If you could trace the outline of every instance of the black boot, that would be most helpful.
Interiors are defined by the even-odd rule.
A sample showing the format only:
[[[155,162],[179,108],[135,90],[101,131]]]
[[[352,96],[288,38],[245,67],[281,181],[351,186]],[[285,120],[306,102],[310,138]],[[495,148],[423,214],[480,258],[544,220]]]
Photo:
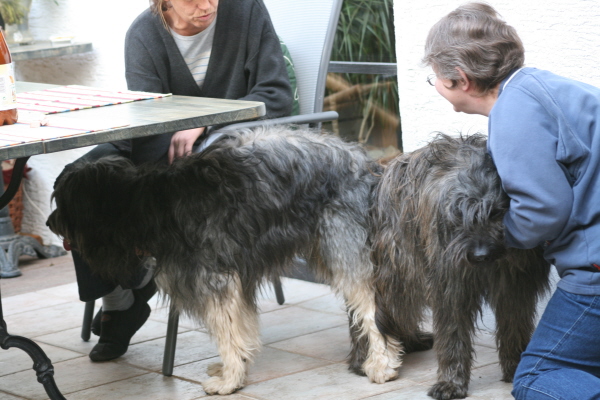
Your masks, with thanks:
[[[121,311],[108,311],[102,313],[101,324],[101,334],[98,342],[89,354],[90,359],[97,362],[104,361],[108,361],[119,357],[126,353],[132,336],[136,333],[139,328],[145,323],[149,316],[151,311],[150,306],[139,296],[135,298],[133,305],[129,309]]]
[[[146,286],[139,289],[132,289],[135,298],[140,298],[147,303],[154,295],[157,291],[157,286],[153,279],[151,279]],[[101,307],[94,317],[92,321],[91,327],[91,331],[95,336],[100,336],[101,332],[101,327],[102,309]]]

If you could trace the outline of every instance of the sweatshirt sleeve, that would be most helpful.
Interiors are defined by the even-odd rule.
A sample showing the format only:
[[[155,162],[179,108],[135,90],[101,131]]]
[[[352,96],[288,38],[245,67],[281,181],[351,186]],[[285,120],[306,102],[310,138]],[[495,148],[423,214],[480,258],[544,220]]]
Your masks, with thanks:
[[[557,159],[558,133],[558,126],[555,119],[541,103],[528,93],[508,87],[501,95],[490,115],[488,148],[500,175],[503,187],[510,198],[510,207],[504,218],[506,241],[509,246],[520,248],[532,248],[557,237],[568,221],[573,205],[573,193],[566,169]]]

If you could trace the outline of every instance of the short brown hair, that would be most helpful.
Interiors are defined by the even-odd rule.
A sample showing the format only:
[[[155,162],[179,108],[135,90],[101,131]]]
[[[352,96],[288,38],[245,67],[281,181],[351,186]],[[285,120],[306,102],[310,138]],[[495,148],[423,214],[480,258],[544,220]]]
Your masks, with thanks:
[[[426,41],[425,54],[422,61],[425,65],[433,67],[440,77],[451,80],[454,88],[462,78],[456,69],[460,68],[474,84],[483,95],[497,86],[511,71],[524,65],[524,47],[515,29],[505,22],[492,6],[484,3],[470,3],[459,7],[440,20],[431,28]]]

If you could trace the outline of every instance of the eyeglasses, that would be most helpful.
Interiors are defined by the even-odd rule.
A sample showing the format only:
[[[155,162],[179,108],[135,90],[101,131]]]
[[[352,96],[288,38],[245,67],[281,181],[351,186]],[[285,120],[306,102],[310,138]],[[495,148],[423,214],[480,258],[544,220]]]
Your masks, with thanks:
[[[436,74],[432,74],[428,76],[426,80],[429,85],[434,86],[435,86],[435,82],[437,77]]]

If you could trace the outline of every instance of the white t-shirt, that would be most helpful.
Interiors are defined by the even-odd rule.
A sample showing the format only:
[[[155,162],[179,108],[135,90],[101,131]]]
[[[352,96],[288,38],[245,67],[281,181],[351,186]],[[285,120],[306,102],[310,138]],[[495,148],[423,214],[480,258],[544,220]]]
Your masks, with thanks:
[[[198,86],[202,88],[206,73],[211,53],[216,23],[216,18],[204,31],[192,36],[182,36],[171,30],[173,38]]]

